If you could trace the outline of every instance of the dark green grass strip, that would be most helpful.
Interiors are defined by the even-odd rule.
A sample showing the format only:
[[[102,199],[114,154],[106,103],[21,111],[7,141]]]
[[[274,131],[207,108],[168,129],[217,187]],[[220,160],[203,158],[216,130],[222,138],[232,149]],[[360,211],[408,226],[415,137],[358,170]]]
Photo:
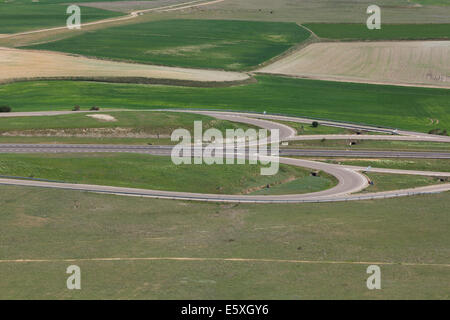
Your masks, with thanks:
[[[304,25],[310,29],[318,36],[322,38],[337,40],[416,40],[439,39],[450,39],[450,24],[382,24],[381,29],[379,30],[369,30],[364,23],[357,24],[351,23],[345,23],[341,24],[335,23],[312,23]]]

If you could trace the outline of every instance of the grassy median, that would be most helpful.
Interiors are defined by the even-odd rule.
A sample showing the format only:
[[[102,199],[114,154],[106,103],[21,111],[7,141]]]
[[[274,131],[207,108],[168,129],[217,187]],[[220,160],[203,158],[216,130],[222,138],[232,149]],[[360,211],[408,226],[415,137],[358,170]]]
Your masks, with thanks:
[[[304,193],[318,191],[332,187],[336,184],[336,179],[324,173],[320,173],[318,177],[310,177],[310,170],[293,166],[281,165],[278,174],[271,176],[261,176],[261,165],[217,165],[174,165],[170,157],[135,154],[79,153],[81,154],[3,154],[0,159],[0,175],[56,180],[66,182],[163,190],[219,194],[246,194],[266,189],[266,193],[271,193],[273,187],[275,194],[282,184],[295,181],[295,187],[286,188],[283,192],[290,193]]]

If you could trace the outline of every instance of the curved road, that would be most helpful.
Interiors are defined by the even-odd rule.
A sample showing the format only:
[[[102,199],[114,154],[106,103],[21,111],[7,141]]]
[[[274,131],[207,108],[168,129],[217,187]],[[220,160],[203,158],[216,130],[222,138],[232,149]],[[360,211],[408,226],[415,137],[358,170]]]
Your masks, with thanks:
[[[343,166],[313,161],[279,157],[280,163],[308,168],[314,170],[324,171],[338,178],[338,184],[334,187],[323,191],[306,194],[255,196],[247,195],[229,195],[203,194],[117,187],[62,183],[58,182],[34,181],[18,179],[0,179],[0,185],[16,185],[41,187],[76,190],[124,195],[171,199],[230,202],[273,203],[296,202],[317,202],[371,199],[394,197],[417,194],[441,192],[450,190],[450,184],[445,184],[405,190],[399,190],[367,194],[353,194],[368,187],[368,179],[359,172],[365,169],[361,167]],[[134,146],[112,145],[42,145],[9,144],[0,146],[0,153],[15,152],[114,152],[127,152],[150,153],[166,155],[170,154],[171,146]],[[186,110],[163,110],[165,111],[186,112],[203,114],[230,121],[245,123],[268,129],[280,129],[280,140],[293,139],[296,131],[291,127],[268,120],[274,117],[279,120],[280,116],[247,114],[234,112],[221,112]],[[409,174],[419,174],[450,177],[450,173],[411,171],[388,169],[374,169],[370,171],[384,170],[384,172]],[[401,133],[422,141],[438,138],[446,142],[448,137],[442,137],[401,131]],[[25,114],[30,116],[66,114],[70,112],[37,112]],[[325,151],[317,150],[283,150],[283,152],[311,152],[336,153],[337,151],[329,150]],[[371,156],[382,156],[382,153],[392,157],[393,152],[377,151],[370,151]],[[423,157],[425,153],[402,152],[409,157],[414,156]],[[339,126],[358,127],[353,124],[338,123]],[[372,127],[360,126],[370,130],[389,130]],[[288,117],[282,117],[285,121],[298,120],[298,118]],[[437,153],[435,156],[449,157],[449,154]],[[266,160],[269,158],[259,155],[260,160]],[[13,116],[18,114],[8,114],[4,116]],[[328,126],[335,123],[327,123]],[[368,152],[364,151],[354,151],[358,152]]]

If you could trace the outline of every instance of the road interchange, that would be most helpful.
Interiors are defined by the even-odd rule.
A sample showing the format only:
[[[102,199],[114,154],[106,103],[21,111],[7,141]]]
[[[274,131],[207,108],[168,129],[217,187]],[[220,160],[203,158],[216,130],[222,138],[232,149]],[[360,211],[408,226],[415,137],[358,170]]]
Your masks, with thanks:
[[[339,181],[335,187],[323,191],[305,194],[273,195],[225,195],[167,191],[67,183],[11,178],[0,178],[0,185],[9,185],[64,189],[121,195],[183,200],[209,201],[220,202],[273,203],[288,203],[342,201],[385,198],[450,191],[450,183],[441,184],[418,188],[361,194],[356,193],[368,187],[368,179],[362,172],[367,168],[352,166],[346,166],[309,160],[280,157],[279,162],[283,164],[302,167],[317,171],[322,171],[332,175]],[[0,144],[0,153],[53,153],[116,152],[143,153],[169,156],[173,146],[99,145],[81,144],[76,145],[62,144]],[[296,130],[286,125],[269,120],[282,120],[297,122],[301,121],[310,123],[312,119],[262,114],[253,114],[234,112],[225,112],[198,110],[167,110],[162,111],[186,112],[206,115],[220,119],[249,124],[265,129],[278,129],[280,133],[279,142],[289,140],[300,139],[305,136],[295,136]],[[384,157],[431,158],[450,159],[450,153],[436,152],[363,151],[356,151],[285,149],[281,149],[281,155],[298,155],[321,156]],[[396,137],[416,141],[429,141],[450,142],[450,137],[429,135],[421,133],[395,130],[395,135],[369,135],[376,138]],[[411,174],[444,177],[450,177],[450,172],[437,172],[371,168],[371,172],[381,172],[397,174]],[[380,130],[393,133],[392,129],[329,122],[324,125],[337,125],[342,127],[372,131]],[[34,112],[20,114],[20,116],[46,116],[63,114],[59,112]],[[360,135],[348,135],[349,138],[360,138]],[[9,114],[0,116],[17,116],[17,114]],[[264,159],[260,154],[259,159]],[[72,112],[63,112],[67,114]]]

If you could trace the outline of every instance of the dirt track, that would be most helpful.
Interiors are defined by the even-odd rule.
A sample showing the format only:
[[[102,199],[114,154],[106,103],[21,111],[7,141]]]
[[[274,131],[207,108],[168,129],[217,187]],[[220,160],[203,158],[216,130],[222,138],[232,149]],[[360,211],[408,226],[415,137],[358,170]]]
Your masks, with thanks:
[[[0,75],[0,82],[19,79],[62,77],[117,77],[118,74],[122,77],[139,77],[191,81],[212,82],[241,81],[250,78],[247,74],[231,72],[171,67],[138,64],[118,62],[94,59],[60,53],[41,51],[13,49],[0,47],[0,64],[2,68]]]
[[[258,72],[325,80],[372,83],[437,87],[450,88],[450,41],[392,41],[390,42],[342,42],[314,43],[280,60],[257,71]]]

